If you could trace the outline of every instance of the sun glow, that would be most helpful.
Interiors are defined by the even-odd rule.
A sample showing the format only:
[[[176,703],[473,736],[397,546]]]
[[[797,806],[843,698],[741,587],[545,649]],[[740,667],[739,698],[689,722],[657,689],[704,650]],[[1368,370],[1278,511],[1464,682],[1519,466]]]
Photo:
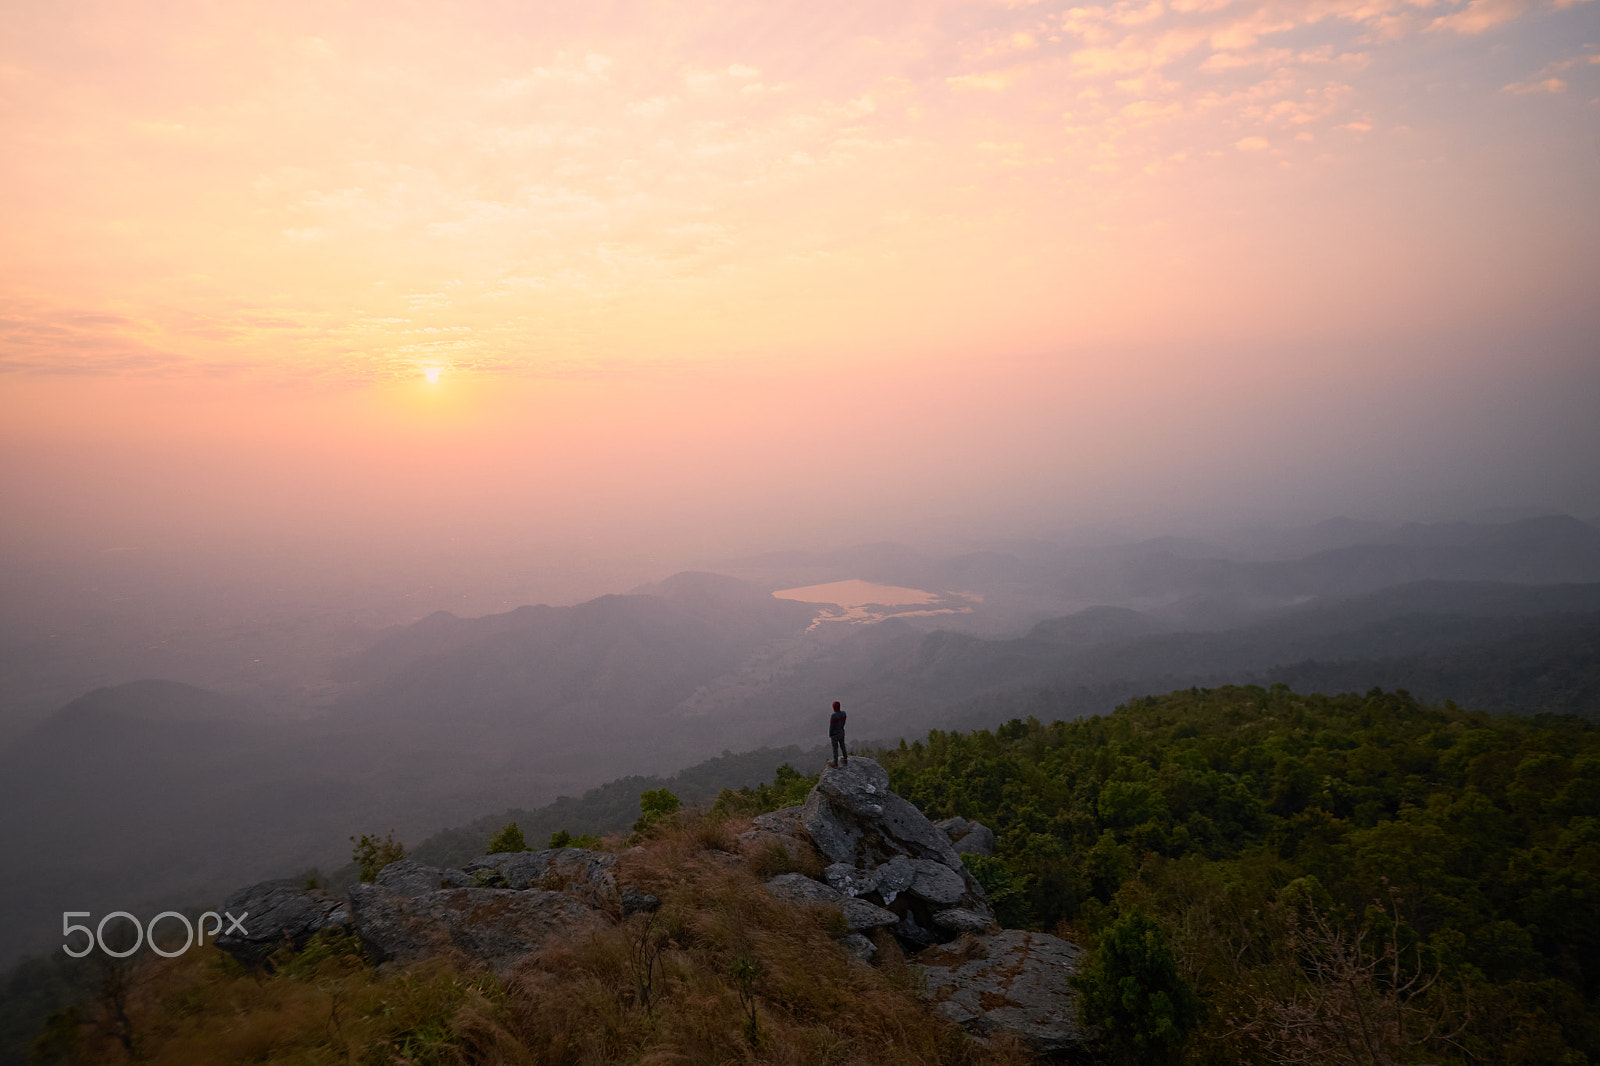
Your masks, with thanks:
[[[438,366],[426,366],[422,368],[425,378],[429,384],[437,384],[441,374],[442,368]]]

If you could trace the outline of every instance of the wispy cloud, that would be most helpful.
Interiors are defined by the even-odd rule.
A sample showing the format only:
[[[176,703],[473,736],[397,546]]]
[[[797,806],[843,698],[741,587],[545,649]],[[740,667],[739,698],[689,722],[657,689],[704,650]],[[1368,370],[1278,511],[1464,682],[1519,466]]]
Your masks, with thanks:
[[[12,244],[0,277],[10,292],[106,319],[77,321],[37,309],[8,327],[5,366],[16,372],[176,373],[214,361],[308,375],[331,366],[381,376],[386,356],[421,343],[415,330],[448,331],[469,365],[538,374],[561,359],[728,359],[902,336],[933,344],[985,341],[995,316],[1014,316],[1031,344],[1144,319],[1136,297],[1083,305],[1066,317],[1011,306],[1041,270],[1069,280],[1094,277],[1098,257],[1172,259],[1154,245],[1101,244],[1104,233],[1165,231],[1192,188],[1225,190],[1272,167],[1307,173],[1406,150],[1381,131],[1430,121],[1413,103],[1443,32],[1484,49],[1522,20],[1575,17],[1576,7],[1540,0],[1212,0],[992,3],[944,0],[915,8],[716,6],[694,14],[625,3],[627,18],[479,5],[400,16],[359,4],[329,14],[292,3],[271,25],[242,10],[155,4],[134,24],[68,6],[43,11],[9,40],[0,70],[16,106],[0,122],[14,162],[1,180],[0,219]],[[1466,85],[1461,100],[1563,92],[1594,68],[1518,37],[1527,80]],[[1206,211],[1185,222],[1193,241],[1234,241],[1205,230]],[[1394,89],[1411,63],[1418,87]],[[817,316],[794,306],[849,309]]]

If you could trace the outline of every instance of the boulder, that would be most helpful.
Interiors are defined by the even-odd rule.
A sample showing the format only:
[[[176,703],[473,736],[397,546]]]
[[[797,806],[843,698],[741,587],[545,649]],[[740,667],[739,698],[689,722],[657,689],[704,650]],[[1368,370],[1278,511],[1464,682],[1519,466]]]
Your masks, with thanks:
[[[893,912],[876,906],[864,900],[846,897],[840,902],[849,928],[854,933],[885,926],[893,926],[902,919]]]
[[[912,860],[913,875],[906,892],[927,903],[948,907],[957,905],[968,899],[970,895],[963,868],[958,865],[957,870],[931,860]]]
[[[249,966],[261,966],[279,947],[287,946],[299,951],[317,931],[341,924],[349,918],[342,901],[317,890],[307,890],[302,883],[291,878],[261,882],[236,891],[225,900],[219,909],[224,915],[222,931],[215,941],[217,946]],[[245,931],[240,931],[225,915],[231,915]]]
[[[767,882],[767,887],[775,896],[795,902],[840,905],[851,933],[898,923],[899,915],[864,900],[852,897],[831,886],[797,873],[790,873],[776,876]]]
[[[811,846],[800,820],[801,807],[795,806],[759,815],[752,819],[752,828],[735,838],[746,854],[754,855],[773,845],[782,847],[791,860],[799,860],[810,850]]]
[[[760,814],[752,818],[752,826],[758,830],[792,836],[803,836],[803,827],[801,822],[802,804]]]
[[[536,851],[490,854],[474,860],[464,867],[464,874],[492,884],[497,878],[504,880],[504,887],[519,890],[534,888],[570,891],[597,905],[616,896],[617,888],[614,870],[617,855],[581,848],[566,847]]]
[[[902,855],[897,855],[889,861],[878,866],[871,875],[876,881],[875,893],[881,900],[885,906],[892,905],[900,894],[908,889],[915,878],[917,871],[913,861]]]
[[[846,895],[853,897],[876,891],[879,886],[879,876],[877,870],[861,871],[846,863],[833,863],[823,870],[823,879],[829,886]]]
[[[1081,949],[1050,934],[1007,929],[990,935],[965,935],[953,944],[929,949],[915,959],[927,979],[926,997],[946,1016],[981,1037],[1007,1031],[1025,1040],[1038,1054],[1056,1054],[1081,1047],[1087,1039],[1079,1018],[1078,994],[1069,981],[1079,970]]]
[[[844,896],[892,910],[898,919],[894,926],[895,934],[912,950],[952,939],[961,932],[989,928],[994,916],[982,889],[963,864],[946,831],[935,826],[914,805],[889,790],[887,773],[873,759],[857,756],[841,767],[826,769],[800,810],[799,819],[809,837],[831,862],[822,875],[828,887]],[[950,912],[956,925],[942,925],[937,915]],[[963,836],[972,835],[971,824],[961,820]]]
[[[870,939],[859,933],[851,933],[838,941],[848,954],[859,961],[868,962],[877,949]]]
[[[888,775],[876,761],[859,755],[843,767],[826,769],[801,808],[800,821],[819,850],[832,862],[843,862],[859,869],[871,869],[899,855],[936,860],[954,868],[961,863],[946,834],[935,828],[912,803],[889,791]]]
[[[961,933],[981,933],[998,931],[999,927],[992,917],[982,913],[963,908],[949,908],[935,913],[933,917],[936,924],[946,929]]]
[[[776,896],[793,902],[816,903],[839,903],[846,897],[837,889],[799,873],[788,873],[773,877],[766,882],[766,887]]]
[[[351,925],[375,961],[409,962],[453,949],[504,974],[518,960],[551,940],[600,927],[605,921],[597,911],[567,894],[537,889],[454,888],[406,897],[373,882],[353,885],[350,892]]]
[[[951,841],[955,851],[962,854],[970,853],[985,856],[993,856],[997,840],[992,830],[980,823],[973,822],[959,816],[934,823],[936,827],[944,831]]]
[[[374,882],[401,896],[413,897],[444,888],[457,887],[475,887],[475,882],[469,875],[460,870],[435,868],[408,858],[388,864],[378,871]]]
[[[658,910],[662,901],[655,895],[625,888],[620,895],[620,902],[624,916],[642,912],[649,913]]]

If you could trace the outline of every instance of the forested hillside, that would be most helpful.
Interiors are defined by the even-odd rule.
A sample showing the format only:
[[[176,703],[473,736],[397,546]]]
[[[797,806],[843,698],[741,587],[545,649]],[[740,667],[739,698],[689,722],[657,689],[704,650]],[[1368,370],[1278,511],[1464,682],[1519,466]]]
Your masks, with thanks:
[[[1575,718],[1498,716],[1420,705],[1405,692],[1339,696],[1301,695],[1277,686],[1185,691],[1133,701],[1112,714],[1069,723],[1014,720],[994,731],[944,732],[881,754],[895,789],[935,818],[958,814],[993,826],[1001,843],[996,857],[973,862],[1006,923],[1052,929],[1098,949],[1089,985],[1134,977],[1138,986],[1168,992],[1139,1001],[1085,993],[1114,1050],[1136,1055],[1183,1042],[1187,1061],[1586,1063],[1600,1059],[1600,732]]]

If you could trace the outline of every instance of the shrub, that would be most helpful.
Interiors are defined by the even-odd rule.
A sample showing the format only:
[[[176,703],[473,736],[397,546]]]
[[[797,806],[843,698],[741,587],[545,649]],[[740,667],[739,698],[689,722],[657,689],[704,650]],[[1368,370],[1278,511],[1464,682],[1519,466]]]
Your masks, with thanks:
[[[1082,993],[1083,1020],[1089,1025],[1101,1028],[1113,1050],[1134,1062],[1174,1061],[1189,1032],[1198,1020],[1199,1002],[1179,973],[1159,926],[1143,911],[1135,910],[1117,920],[1105,931],[1080,975],[1073,981]]]
[[[632,826],[634,834],[645,834],[658,823],[676,813],[681,805],[678,797],[666,788],[644,791],[640,798],[641,818]]]
[[[361,882],[372,882],[382,868],[405,857],[403,845],[394,841],[392,831],[382,842],[374,835],[362,834],[359,839],[353,836],[349,838],[354,845],[353,852],[353,860],[359,869]]]
[[[1025,889],[1026,881],[1017,877],[1007,863],[999,856],[985,856],[964,852],[961,856],[963,863],[983,888],[1000,924],[1008,928],[1028,928],[1034,924],[1034,917],[1028,905]]]
[[[735,790],[724,788],[712,805],[711,814],[718,815],[749,817],[802,803],[821,775],[802,775],[786,762],[777,768],[771,785],[764,783]]]
[[[487,846],[487,854],[524,852],[532,850],[526,842],[524,836],[517,823],[513,822],[502,827],[500,831],[491,838]]]

